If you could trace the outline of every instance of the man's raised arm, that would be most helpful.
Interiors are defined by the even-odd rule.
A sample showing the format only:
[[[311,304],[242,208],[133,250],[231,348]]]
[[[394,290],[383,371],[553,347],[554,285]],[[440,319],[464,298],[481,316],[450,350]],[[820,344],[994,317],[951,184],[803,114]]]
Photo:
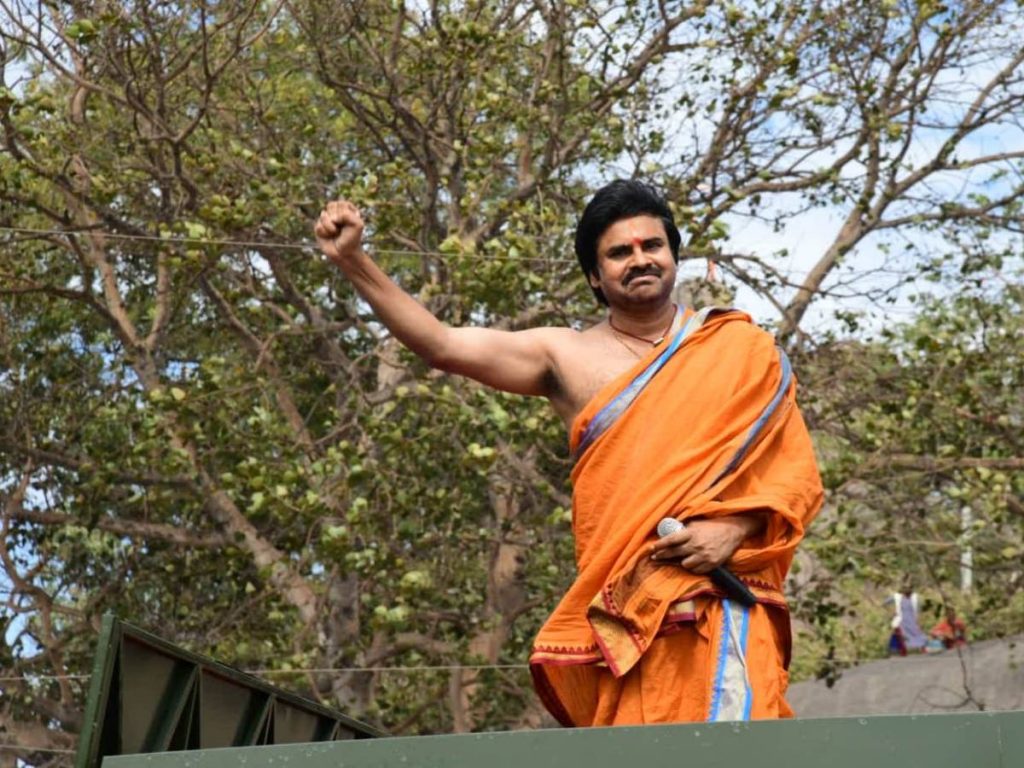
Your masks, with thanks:
[[[549,337],[553,329],[540,329],[512,332],[481,328],[453,328],[439,321],[429,311],[392,281],[367,255],[361,245],[364,224],[359,210],[349,201],[340,200],[328,203],[315,224],[314,229],[319,247],[346,275],[356,290],[370,305],[377,316],[398,340],[433,367],[467,376],[498,389],[528,395],[549,395],[551,363]]]

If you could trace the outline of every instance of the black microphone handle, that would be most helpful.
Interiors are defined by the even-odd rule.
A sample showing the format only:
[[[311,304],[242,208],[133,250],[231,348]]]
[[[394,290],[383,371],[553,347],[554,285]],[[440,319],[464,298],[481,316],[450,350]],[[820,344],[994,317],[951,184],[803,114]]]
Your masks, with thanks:
[[[720,566],[711,570],[709,574],[713,582],[723,589],[728,595],[747,607],[757,604],[757,598],[741,580],[727,568]]]

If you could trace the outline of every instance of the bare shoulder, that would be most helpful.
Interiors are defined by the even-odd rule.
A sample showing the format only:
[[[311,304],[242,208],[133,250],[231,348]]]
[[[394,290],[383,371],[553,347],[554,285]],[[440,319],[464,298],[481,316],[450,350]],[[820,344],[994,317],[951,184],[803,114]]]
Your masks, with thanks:
[[[525,333],[533,334],[535,339],[544,346],[553,361],[565,363],[591,357],[603,350],[607,349],[608,337],[602,322],[579,330],[574,328],[550,326],[531,329]]]
[[[585,335],[587,331],[581,332],[569,327],[543,326],[525,330],[520,332],[530,337],[538,343],[542,344],[553,352],[565,351],[576,347],[586,342]]]

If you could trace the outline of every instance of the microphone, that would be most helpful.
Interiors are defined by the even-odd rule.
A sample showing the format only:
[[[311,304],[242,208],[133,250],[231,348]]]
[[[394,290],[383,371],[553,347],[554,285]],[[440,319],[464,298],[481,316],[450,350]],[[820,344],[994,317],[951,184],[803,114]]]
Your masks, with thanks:
[[[721,565],[711,570],[709,575],[712,581],[726,592],[733,599],[748,607],[756,604],[757,600],[755,596],[742,581],[729,570]],[[674,518],[666,517],[659,521],[657,528],[657,534],[660,539],[685,528],[682,522]]]

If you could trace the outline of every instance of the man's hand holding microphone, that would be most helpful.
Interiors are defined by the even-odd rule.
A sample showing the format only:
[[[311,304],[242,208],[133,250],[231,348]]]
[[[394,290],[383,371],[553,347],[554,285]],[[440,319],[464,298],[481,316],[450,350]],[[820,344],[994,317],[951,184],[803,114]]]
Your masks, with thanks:
[[[676,558],[682,567],[699,574],[709,574],[713,582],[727,593],[729,597],[749,606],[756,603],[756,598],[744,584],[730,571],[723,566],[738,548],[745,538],[761,530],[764,524],[763,518],[758,514],[729,515],[721,518],[700,518],[689,521],[687,525],[674,518],[665,518],[659,522],[657,530],[659,540],[651,547],[651,559],[657,561],[670,561]]]

